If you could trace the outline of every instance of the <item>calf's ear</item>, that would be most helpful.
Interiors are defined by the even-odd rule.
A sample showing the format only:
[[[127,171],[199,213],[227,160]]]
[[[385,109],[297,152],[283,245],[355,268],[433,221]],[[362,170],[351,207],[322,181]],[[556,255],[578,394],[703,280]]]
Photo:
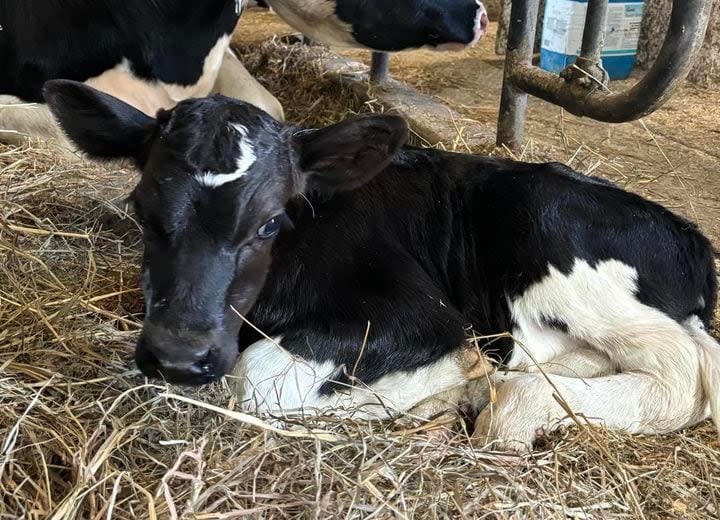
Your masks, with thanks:
[[[387,167],[402,145],[407,141],[408,131],[407,123],[400,117],[385,115],[371,115],[354,118],[319,130],[301,131],[293,136],[293,147],[298,165],[306,181],[305,191],[315,192],[326,195],[331,195],[338,191],[348,191],[362,186]]]
[[[155,125],[155,120],[137,109],[114,97],[79,82],[67,80],[52,80],[45,83],[43,89],[43,96],[54,116],[68,137],[82,151],[94,158],[132,158],[137,160],[144,155],[149,138]]]

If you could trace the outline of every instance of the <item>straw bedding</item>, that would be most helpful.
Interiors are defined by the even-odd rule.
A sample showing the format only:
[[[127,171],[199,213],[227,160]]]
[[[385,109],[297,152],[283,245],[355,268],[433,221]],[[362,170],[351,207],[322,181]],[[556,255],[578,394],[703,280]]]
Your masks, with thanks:
[[[244,516],[267,518],[669,518],[717,518],[720,513],[720,455],[715,435],[709,423],[683,433],[657,437],[630,437],[598,429],[574,428],[554,434],[532,455],[520,456],[487,452],[471,445],[464,417],[448,415],[429,423],[407,421],[370,424],[324,420],[322,436],[303,430],[280,432],[240,414],[226,383],[191,391],[146,381],[131,365],[134,343],[141,324],[142,301],[138,288],[141,248],[137,229],[120,204],[137,175],[124,163],[96,164],[62,156],[40,141],[19,147],[0,146],[0,518],[232,518]],[[258,49],[242,50],[250,66],[283,101],[290,119],[312,125],[340,119],[350,110],[379,109],[352,99],[323,77],[303,47],[271,42]]]

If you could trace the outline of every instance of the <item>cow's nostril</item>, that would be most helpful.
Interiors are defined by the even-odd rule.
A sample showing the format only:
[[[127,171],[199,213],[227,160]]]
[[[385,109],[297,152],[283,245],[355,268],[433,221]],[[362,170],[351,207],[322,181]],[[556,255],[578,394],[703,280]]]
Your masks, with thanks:
[[[484,12],[483,12],[480,18],[480,28],[483,33],[487,32],[487,31],[489,24],[489,20],[488,15]]]

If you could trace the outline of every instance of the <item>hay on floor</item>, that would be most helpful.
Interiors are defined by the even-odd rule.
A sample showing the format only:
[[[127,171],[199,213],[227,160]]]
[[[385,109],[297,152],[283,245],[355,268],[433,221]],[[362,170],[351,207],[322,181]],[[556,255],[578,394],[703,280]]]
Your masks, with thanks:
[[[0,146],[0,518],[177,518],[216,519],[246,516],[268,518],[669,518],[716,518],[720,512],[720,456],[714,432],[708,423],[683,433],[656,437],[633,437],[604,431],[569,429],[554,435],[534,455],[520,456],[487,452],[471,446],[463,418],[454,416],[430,423],[374,424],[329,421],[325,426],[332,439],[323,440],[308,433],[295,438],[246,422],[226,384],[191,391],[146,381],[130,364],[140,324],[142,305],[138,284],[141,249],[137,227],[123,211],[121,201],[137,175],[122,163],[99,164],[68,159],[40,142],[23,147]],[[290,119],[313,126],[339,120],[352,110],[377,109],[348,98],[321,74],[304,47],[271,42],[253,51],[251,67],[283,101]]]

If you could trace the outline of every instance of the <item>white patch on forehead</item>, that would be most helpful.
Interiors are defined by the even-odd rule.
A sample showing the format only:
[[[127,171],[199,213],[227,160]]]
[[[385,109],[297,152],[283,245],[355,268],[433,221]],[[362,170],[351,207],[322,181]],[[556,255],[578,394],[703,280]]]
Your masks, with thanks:
[[[228,183],[236,181],[245,176],[256,161],[257,157],[255,152],[255,148],[252,142],[248,137],[248,131],[246,127],[240,124],[230,123],[229,126],[240,135],[239,145],[240,155],[236,161],[236,170],[229,173],[221,173],[207,172],[195,175],[196,180],[205,187],[216,188]]]

